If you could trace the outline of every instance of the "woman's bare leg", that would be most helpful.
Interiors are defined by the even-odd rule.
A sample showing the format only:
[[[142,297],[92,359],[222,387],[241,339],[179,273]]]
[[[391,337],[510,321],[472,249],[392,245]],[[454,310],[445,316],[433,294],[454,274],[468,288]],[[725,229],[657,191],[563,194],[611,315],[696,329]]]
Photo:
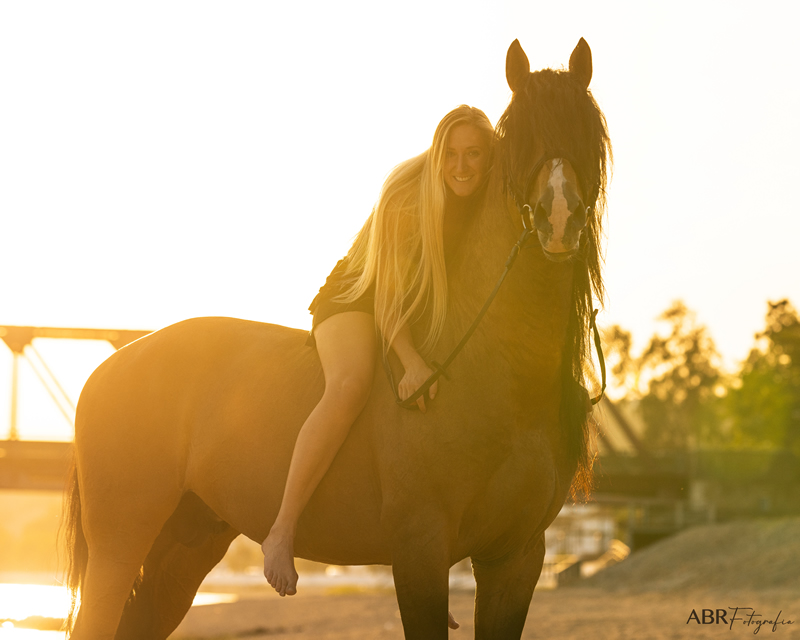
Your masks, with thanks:
[[[325,390],[320,401],[306,420],[299,432],[292,457],[280,510],[268,536],[262,544],[265,577],[281,596],[296,594],[297,576],[293,560],[293,543],[298,520],[309,499],[329,467],[355,420],[365,405],[370,393],[377,350],[373,315],[354,311],[337,314],[326,319],[314,329],[314,335],[325,379]]]

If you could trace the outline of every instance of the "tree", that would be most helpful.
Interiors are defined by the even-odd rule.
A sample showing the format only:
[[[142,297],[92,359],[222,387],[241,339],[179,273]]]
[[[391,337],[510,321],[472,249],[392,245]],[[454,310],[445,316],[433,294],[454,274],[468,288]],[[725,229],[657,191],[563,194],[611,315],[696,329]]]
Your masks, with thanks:
[[[646,426],[644,437],[645,445],[654,450],[685,451],[698,445],[719,441],[720,437],[717,409],[721,377],[718,353],[706,327],[698,324],[694,313],[680,301],[675,301],[658,319],[669,327],[666,336],[654,334],[643,352],[637,359],[631,355],[631,334],[617,326],[610,328],[604,335],[612,364],[611,372],[617,385],[628,389],[627,400],[639,400],[639,411]]]
[[[636,361],[631,354],[632,340],[632,334],[618,325],[614,325],[603,331],[603,339],[607,365],[613,381],[613,386],[630,394],[638,388],[638,370]]]
[[[645,440],[656,449],[683,451],[718,439],[718,421],[715,414],[716,390],[720,382],[719,355],[706,327],[698,324],[695,315],[681,301],[676,301],[658,318],[669,325],[670,331],[666,338],[655,334],[640,358],[639,369],[649,377],[647,394],[641,400],[641,411],[646,425]]]
[[[732,433],[737,443],[746,446],[763,445],[790,450],[800,456],[800,317],[789,301],[785,299],[775,303],[768,303],[765,330],[756,336],[762,344],[752,350],[744,364],[737,385],[729,394],[726,408],[733,425]]]

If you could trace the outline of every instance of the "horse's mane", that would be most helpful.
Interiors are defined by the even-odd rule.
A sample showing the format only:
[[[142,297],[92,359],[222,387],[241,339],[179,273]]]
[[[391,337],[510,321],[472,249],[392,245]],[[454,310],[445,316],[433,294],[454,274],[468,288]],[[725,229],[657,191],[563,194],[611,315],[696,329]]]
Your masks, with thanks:
[[[573,307],[568,326],[563,360],[571,365],[563,367],[561,416],[568,438],[569,451],[578,464],[572,488],[574,498],[576,490],[588,495],[592,480],[591,424],[587,421],[585,386],[594,379],[591,352],[590,320],[593,294],[603,305],[605,294],[602,276],[602,255],[600,249],[602,222],[606,207],[606,184],[613,156],[605,118],[593,97],[569,71],[544,69],[531,74],[525,87],[515,92],[508,107],[499,120],[496,128],[498,143],[496,160],[502,172],[505,184],[513,193],[533,177],[529,174],[544,153],[549,157],[561,156],[569,160],[576,172],[586,199],[585,204],[593,209],[582,237],[580,250],[574,261]]]

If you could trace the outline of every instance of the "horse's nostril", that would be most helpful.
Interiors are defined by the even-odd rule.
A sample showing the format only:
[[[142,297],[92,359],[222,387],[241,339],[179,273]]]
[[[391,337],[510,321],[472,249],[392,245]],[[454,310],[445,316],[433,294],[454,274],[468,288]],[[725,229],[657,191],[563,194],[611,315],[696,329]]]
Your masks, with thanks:
[[[552,232],[552,227],[548,220],[548,214],[541,203],[540,201],[536,206],[534,213],[533,220],[534,227],[539,231],[546,233]]]

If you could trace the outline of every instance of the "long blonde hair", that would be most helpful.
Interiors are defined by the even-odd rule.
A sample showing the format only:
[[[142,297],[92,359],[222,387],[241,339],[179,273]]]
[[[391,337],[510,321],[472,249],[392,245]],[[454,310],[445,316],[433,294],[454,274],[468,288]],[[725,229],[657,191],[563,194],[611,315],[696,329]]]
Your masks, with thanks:
[[[461,105],[447,114],[438,125],[430,149],[394,167],[383,185],[379,199],[348,253],[348,274],[353,280],[351,286],[337,299],[349,303],[362,295],[375,283],[375,313],[377,325],[385,339],[385,349],[390,346],[403,326],[418,318],[423,311],[429,311],[430,324],[419,348],[425,354],[435,345],[444,325],[447,305],[447,279],[444,260],[443,233],[446,192],[443,169],[450,132],[459,125],[473,125],[485,138],[487,151],[491,152],[494,139],[494,130],[487,116],[477,108]]]

